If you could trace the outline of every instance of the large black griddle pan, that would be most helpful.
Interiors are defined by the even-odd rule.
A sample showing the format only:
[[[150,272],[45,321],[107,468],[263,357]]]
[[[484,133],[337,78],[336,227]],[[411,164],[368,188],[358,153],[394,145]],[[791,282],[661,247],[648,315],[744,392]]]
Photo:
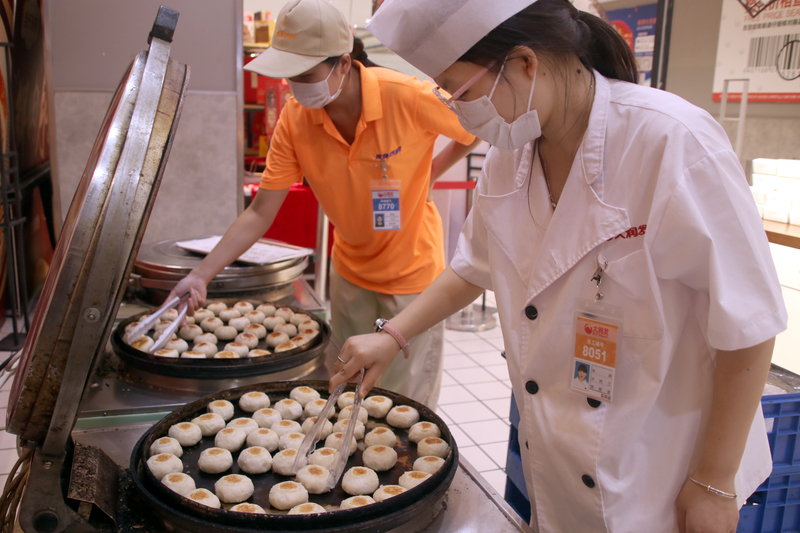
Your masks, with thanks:
[[[125,327],[138,319],[141,315],[153,312],[155,308],[138,314],[120,322],[111,335],[111,344],[115,354],[124,362],[134,368],[151,373],[178,378],[203,379],[225,379],[242,378],[275,373],[302,365],[320,356],[324,351],[330,339],[331,331],[327,324],[312,313],[292,306],[280,305],[291,309],[296,313],[307,314],[320,325],[320,333],[307,345],[291,350],[256,358],[222,359],[189,359],[160,357],[135,349],[123,341]],[[233,341],[220,341],[217,348],[222,350],[225,344]],[[258,348],[266,348],[265,341],[261,338]],[[249,302],[256,306],[266,302]]]
[[[450,444],[451,452],[441,469],[417,487],[385,501],[359,508],[314,515],[291,515],[273,510],[268,515],[255,515],[212,509],[184,498],[168,489],[153,476],[145,464],[153,441],[166,435],[172,425],[192,419],[206,412],[208,403],[220,399],[231,401],[237,409],[233,417],[250,416],[239,409],[237,400],[244,394],[254,391],[267,392],[272,403],[288,397],[290,390],[301,385],[325,392],[328,381],[300,381],[264,383],[222,391],[188,404],[168,415],[142,436],[132,452],[130,471],[135,484],[153,506],[155,512],[166,522],[180,529],[197,533],[249,533],[266,530],[277,532],[301,531],[359,533],[388,531],[425,514],[443,498],[453,479],[458,465],[458,452],[456,444],[446,424],[429,408],[402,395],[383,389],[373,389],[371,394],[388,396],[397,405],[410,405],[420,412],[420,420],[436,423],[441,430],[443,439]],[[213,483],[225,474],[241,473],[235,460],[239,452],[234,453],[234,465],[224,474],[208,475],[198,471],[197,460],[201,451],[213,446],[213,437],[205,437],[197,446],[185,448],[181,459],[184,464],[184,471],[195,479],[198,488],[206,488],[214,492]],[[415,444],[409,443],[407,430],[393,428],[400,441],[397,447],[398,461],[393,470],[377,473],[381,484],[396,484],[401,474],[410,470],[417,456]],[[249,500],[269,510],[268,493],[273,485],[293,479],[270,472],[258,475],[245,474],[254,482],[255,494]],[[348,496],[339,485],[326,495],[310,495],[310,500],[325,506],[336,506]],[[359,449],[349,460],[345,470],[363,464]],[[389,427],[383,419],[370,418],[367,431],[376,423]]]

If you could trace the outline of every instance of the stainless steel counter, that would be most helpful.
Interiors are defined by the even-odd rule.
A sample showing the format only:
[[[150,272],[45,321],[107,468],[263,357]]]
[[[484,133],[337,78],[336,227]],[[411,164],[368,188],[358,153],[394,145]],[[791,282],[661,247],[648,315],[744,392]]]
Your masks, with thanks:
[[[421,517],[419,522],[409,523],[394,530],[390,533],[437,533],[441,532],[478,533],[530,533],[534,532],[462,456],[453,481],[446,495],[444,509],[430,523],[430,518]],[[122,467],[128,467],[132,450],[141,435],[151,427],[152,422],[95,428],[75,429],[72,434],[73,440],[78,443],[101,448],[109,457]]]

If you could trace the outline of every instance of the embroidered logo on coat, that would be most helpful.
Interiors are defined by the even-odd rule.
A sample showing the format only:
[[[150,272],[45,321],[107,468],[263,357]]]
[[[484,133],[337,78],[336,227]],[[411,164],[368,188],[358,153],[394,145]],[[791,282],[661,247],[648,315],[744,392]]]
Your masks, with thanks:
[[[647,228],[647,224],[636,227],[632,227],[625,232],[621,233],[614,237],[607,240],[610,241],[615,240],[620,238],[624,239],[642,236],[644,236]]]

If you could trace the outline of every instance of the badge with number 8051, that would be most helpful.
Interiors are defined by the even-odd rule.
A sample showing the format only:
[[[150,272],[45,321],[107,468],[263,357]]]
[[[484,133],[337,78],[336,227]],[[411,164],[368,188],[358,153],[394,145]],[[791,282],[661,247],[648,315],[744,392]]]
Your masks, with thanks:
[[[613,397],[614,379],[618,345],[621,338],[622,312],[620,308],[596,301],[579,300],[577,305],[575,337],[571,389],[582,394],[602,401],[611,402]]]

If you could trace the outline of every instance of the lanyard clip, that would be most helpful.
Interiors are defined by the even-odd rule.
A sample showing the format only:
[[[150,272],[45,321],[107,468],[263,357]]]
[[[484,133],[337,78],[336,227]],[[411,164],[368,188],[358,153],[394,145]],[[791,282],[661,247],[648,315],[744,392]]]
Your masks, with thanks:
[[[599,301],[603,299],[603,295],[600,291],[602,281],[602,277],[605,269],[608,265],[608,261],[604,261],[604,264],[598,267],[590,280],[596,282],[597,293],[595,297],[595,301]]]

